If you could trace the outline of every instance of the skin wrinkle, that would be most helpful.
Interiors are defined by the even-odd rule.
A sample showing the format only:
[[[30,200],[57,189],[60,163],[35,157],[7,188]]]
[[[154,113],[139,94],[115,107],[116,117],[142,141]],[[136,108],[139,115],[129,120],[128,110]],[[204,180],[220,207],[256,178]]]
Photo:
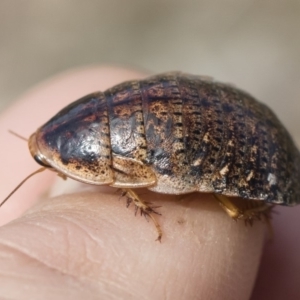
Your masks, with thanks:
[[[40,224],[28,223],[27,222],[24,224],[22,224],[23,229],[23,231],[25,226],[26,226],[27,231],[29,226],[29,231],[34,231],[36,227],[37,228],[39,229],[41,228]],[[45,252],[49,252],[48,251],[52,252],[53,247],[49,246],[49,244],[44,241],[44,239],[43,240],[39,239],[39,244],[42,244],[43,247],[47,249]],[[46,234],[43,234],[43,237],[45,237]],[[49,237],[50,239],[52,235],[53,236],[53,234]],[[43,227],[43,231],[45,230]],[[28,244],[27,247],[29,246],[30,247]],[[0,242],[1,244],[1,239]]]
[[[30,224],[29,223],[30,227],[32,227],[41,228],[36,224]],[[48,245],[44,243],[43,246],[49,248],[47,249],[51,249],[51,247],[48,247]],[[5,240],[0,240],[0,244],[1,243],[5,244]],[[22,224],[24,226],[22,226],[24,230],[24,227],[27,227],[25,226],[29,224]],[[32,230],[32,228],[29,229]]]
[[[121,288],[131,294],[131,296],[134,296],[133,299],[149,299],[145,294],[145,290],[136,289],[135,285],[132,286],[131,283],[132,281],[135,282],[136,277],[131,275],[133,275],[137,274],[137,273],[134,267],[138,267],[138,266],[141,262],[138,260],[136,265],[133,265],[131,269],[126,266],[130,266],[129,265],[127,261],[125,256],[124,256],[126,264],[125,265],[125,269],[123,264],[122,263],[118,263],[118,265],[122,265],[123,267],[118,270],[117,276],[112,278],[115,280],[111,282],[106,279],[107,283],[112,285],[115,289],[116,288],[120,289]],[[143,278],[139,278],[139,280],[144,280],[145,282],[141,282],[140,281],[139,286],[147,285],[149,283],[149,279],[146,277],[141,277]],[[155,284],[151,283],[154,287],[155,290]],[[160,285],[160,282],[157,283]],[[111,276],[106,276],[109,277]],[[155,279],[156,281],[156,276]]]
[[[168,271],[168,269],[166,268],[163,270],[164,271],[159,273],[159,276],[155,277],[155,279],[151,284],[154,291],[158,288],[157,287],[161,286],[161,281],[162,283],[164,279],[162,278],[166,277],[168,278],[168,276],[165,276],[166,271]],[[166,283],[164,286],[163,284],[163,288],[162,293],[165,295],[167,294],[166,290],[168,286]],[[166,297],[166,295],[164,299],[169,299],[170,298]],[[169,277],[172,281],[174,279],[171,277]],[[151,287],[150,288],[151,290]]]
[[[42,228],[43,230],[43,232],[46,228],[45,226],[41,226],[42,223],[41,222],[35,223],[26,221],[26,225],[30,225],[30,226],[38,228],[38,229]],[[48,247],[48,245],[44,243],[44,241],[43,240],[39,240],[39,243],[43,243],[43,246],[49,248],[47,249],[52,249],[52,247]],[[66,232],[65,236],[68,236],[68,232],[70,231],[66,230]],[[56,215],[55,218],[57,218],[60,216]],[[33,220],[37,218],[32,218],[31,220],[33,221]],[[52,232],[53,234],[57,232],[54,232],[54,229]],[[31,228],[30,231],[32,231]],[[67,254],[66,256],[68,256]],[[24,224],[23,225],[24,227]],[[48,228],[47,229],[48,231]]]
[[[74,220],[70,220],[69,218],[65,218],[65,216],[59,216],[61,215],[57,216],[58,217],[59,217],[68,221],[69,222],[75,223],[74,222]],[[82,228],[82,226],[78,225],[76,221],[76,226],[77,224],[80,228],[81,230]]]
[[[75,279],[77,279],[76,276],[73,275],[57,268],[51,266],[45,262],[32,255],[31,255],[24,249],[19,248],[15,245],[7,243],[0,242],[0,247],[3,246],[21,254],[22,256],[40,264],[48,269],[59,273],[62,275],[66,275],[71,277]]]
[[[184,257],[182,260],[181,258],[183,257],[180,257],[177,261],[176,265],[174,266],[175,272],[177,276],[175,277],[174,278],[174,282],[178,281],[182,281],[181,280],[182,275],[180,271],[181,267],[181,265],[184,265],[185,263]],[[186,279],[186,285],[185,283],[184,288],[182,291],[181,299],[187,299],[187,294],[185,297],[185,292],[186,294],[188,289],[189,291],[189,288],[188,288],[190,280],[188,280],[193,278],[193,277],[189,271],[188,273],[188,277],[190,277]],[[188,259],[191,261],[191,265],[195,265],[194,264],[195,259],[193,255]],[[194,269],[192,269],[192,272],[196,272],[196,270]]]
[[[1,291],[8,295],[13,295],[8,299],[24,299],[24,293],[28,299],[44,299],[50,295],[51,295],[51,299],[57,299],[55,300],[64,299],[62,300],[69,299],[82,299],[83,295],[87,299],[91,300],[94,299],[100,299],[96,296],[97,290],[89,285],[87,290],[87,286],[77,282],[72,282],[67,284],[70,288],[66,290],[66,283],[63,287],[61,285],[53,283],[50,279],[47,283],[43,282],[43,286],[39,285],[38,278],[33,279],[35,280],[28,281],[25,277],[25,281],[22,277],[19,282],[17,290],[11,286],[12,281],[14,281],[16,277],[10,278],[5,277],[5,281],[2,281],[2,284],[5,284],[6,289]]]
[[[107,288],[108,286],[110,290],[122,291],[132,296],[137,294],[139,291],[134,289],[132,290],[131,286],[127,284],[130,280],[130,275],[126,275],[123,271],[120,275],[120,269],[119,272],[114,274],[118,275],[116,276],[112,276],[112,279],[110,279],[110,272],[107,273],[106,276],[102,276],[100,282],[103,289]],[[138,297],[139,300],[142,297]]]
[[[67,221],[71,224],[74,225],[81,230],[94,242],[94,247],[100,246],[102,249],[104,245],[105,244],[101,241],[103,240],[96,239],[86,230],[84,229],[82,225],[74,220],[71,219],[73,218],[68,218],[62,215],[61,214],[60,218]],[[103,260],[96,260],[86,253],[91,253],[90,249],[92,248],[89,244],[89,247],[86,247],[86,243],[85,243],[83,248],[84,250],[84,252],[85,256],[89,262],[93,265],[96,263],[98,264],[102,264],[103,262]],[[117,254],[117,256],[120,256],[120,252],[119,251],[115,251],[115,254]],[[68,257],[72,255],[68,254],[66,256]],[[70,240],[70,237],[67,238]],[[85,259],[83,258],[82,258],[83,260]],[[98,243],[101,242],[100,244]]]
[[[56,232],[52,227],[52,229],[48,226],[46,226],[46,223],[42,223],[42,222],[37,223],[33,222],[35,221],[34,215],[32,219],[31,216],[34,214],[26,216],[26,225],[35,226],[39,228],[41,228],[45,231],[51,233],[52,235],[56,233]],[[23,223],[24,223],[23,219],[20,223],[17,219],[17,221],[12,221],[12,223],[16,224],[21,223],[24,227]]]
[[[63,215],[58,215],[57,217],[63,220],[68,222],[71,226],[74,226],[85,234],[90,240],[94,242],[94,245],[88,246],[92,248],[98,245],[99,247],[99,240],[97,241],[88,233],[89,232],[82,227],[84,226],[79,225],[79,223],[74,220]],[[66,237],[65,242],[66,242],[64,250],[65,254],[65,257],[72,257],[72,250],[70,253],[70,249],[72,249],[72,244],[70,241],[73,239],[70,235],[70,230],[66,229]],[[84,237],[81,241],[80,246],[80,250],[84,250],[80,252],[80,260],[85,262],[85,258],[89,258],[86,254],[87,253],[87,249],[85,240]],[[70,269],[70,261],[68,258],[66,261],[66,269],[71,271],[71,273],[74,268],[74,267]],[[88,263],[85,263],[85,265],[93,264],[93,266],[96,261],[95,260],[91,261],[88,259]],[[89,279],[90,281],[90,276],[84,277],[86,276],[81,277],[84,279]],[[78,270],[78,274],[86,274],[86,272],[80,272],[80,270]],[[96,262],[99,264],[102,262],[98,261]],[[64,227],[68,227],[70,225],[68,225]],[[78,263],[78,261],[75,262]]]
[[[74,207],[67,206],[63,209],[56,210],[53,212],[48,210],[47,208],[42,211],[43,213],[39,212],[35,214],[32,213],[26,217],[31,217],[31,216],[39,218],[39,217],[43,217],[43,215],[47,215],[47,217],[52,214],[53,214],[54,218],[60,218],[69,222],[76,226],[84,232],[90,239],[99,244],[102,240],[95,238],[100,236],[97,235],[99,234],[91,235],[92,231],[90,232],[83,227],[80,223],[80,219],[79,222],[75,222],[75,218],[84,219],[83,225],[84,224],[92,229],[96,229],[94,227],[87,225],[88,223],[88,218],[91,218],[90,220],[93,221],[95,219],[85,213],[83,214],[82,210],[74,208]],[[111,222],[112,220],[111,218],[107,218],[104,220],[105,222],[115,226],[120,224],[117,222]],[[100,210],[97,209],[93,210],[89,210],[95,212],[95,217],[97,217],[97,212],[99,215],[99,211]],[[72,218],[68,218],[66,214],[70,213]],[[69,213],[68,210],[72,210]],[[51,199],[54,200],[56,199]]]
[[[110,292],[106,292],[108,296],[109,295],[110,295],[110,297],[118,296],[113,294],[112,295],[112,291],[119,291],[117,292],[121,294],[123,293],[127,295],[127,298],[129,295],[132,296],[136,294],[136,291],[132,291],[128,289],[128,287],[121,282],[119,283],[106,277],[102,277],[100,281],[99,279],[99,286],[101,287],[101,291],[106,291],[107,287],[109,287]],[[115,299],[120,299],[116,297]],[[112,299],[111,298],[107,298],[110,299]],[[140,299],[139,297],[138,299]]]
[[[14,279],[19,279],[17,280],[23,279],[28,280],[26,281],[30,280],[35,283],[36,277],[30,277],[26,274],[25,273],[22,277],[22,273],[18,272],[20,273],[14,273],[4,272],[0,270],[0,276],[6,277],[6,279],[10,277]]]
[[[26,273],[18,272],[19,273],[13,272],[8,272],[11,270],[5,271],[3,271],[2,267],[0,270],[0,275],[6,276],[10,276],[15,278],[28,279],[35,279],[35,276],[32,276],[30,277],[31,274],[30,273]],[[4,250],[8,249],[10,253],[10,258],[14,257],[16,255],[11,252],[17,253],[15,252],[19,253],[23,254],[23,253],[9,246],[3,245],[2,244]],[[29,257],[27,256],[25,255],[25,257]],[[3,253],[3,251],[0,252]],[[6,252],[8,252],[7,250]]]
[[[137,261],[137,264],[133,264],[131,268],[125,268],[120,262],[120,265],[122,265],[122,271],[121,275],[123,274],[123,276],[119,276],[118,275],[119,279],[122,279],[124,285],[128,287],[128,289],[132,289],[131,285],[130,284],[130,280],[127,279],[131,277],[131,280],[135,280],[136,277],[132,278],[132,274],[137,274],[136,268],[138,269],[140,264],[144,265],[151,264],[151,260],[147,259],[149,258],[145,258],[143,259],[147,262],[142,261]],[[153,286],[153,290],[157,289],[156,288],[156,283],[157,281],[157,286],[161,286],[161,282],[157,276],[152,279],[155,279],[151,281],[151,286]],[[136,295],[136,299],[147,299],[149,298],[145,298],[143,290],[139,291],[139,289],[134,291]],[[147,277],[139,278],[143,282],[140,283],[141,286],[147,286],[149,282],[149,280]],[[130,261],[129,263],[125,256],[125,262],[126,262],[125,266],[130,266]],[[160,272],[158,276],[161,276]],[[151,287],[150,290],[152,290]],[[136,294],[139,293],[138,295]]]
[[[72,270],[69,270],[67,266],[65,268],[61,267],[61,263],[59,266],[62,268],[58,268],[57,266],[52,266],[48,263],[39,259],[28,252],[21,249],[19,249],[19,251],[25,254],[26,254],[33,259],[35,259],[40,262],[42,263],[49,268],[56,270],[62,274],[68,275],[72,275]],[[69,252],[68,249],[72,248],[65,245],[62,257],[72,257]],[[17,246],[11,243],[10,245],[6,243],[2,240],[0,242],[2,245],[6,245],[17,249]],[[79,276],[79,279],[89,280],[94,281],[88,276]],[[71,222],[71,220],[63,217],[61,216],[56,216],[56,218],[60,218],[69,222]],[[77,225],[79,224],[73,223],[78,226],[76,227],[83,230],[82,226]],[[65,261],[67,265],[70,259],[66,259]],[[66,231],[68,235],[69,230],[66,230]],[[79,271],[77,276],[81,274]],[[68,226],[63,226],[67,229]],[[67,243],[69,241],[65,240],[66,244]],[[57,256],[57,252],[56,251],[55,256]],[[83,232],[86,234],[86,231]],[[83,259],[82,259],[80,260],[85,260]]]
[[[16,248],[16,245],[10,245],[6,244],[1,241],[2,245],[15,251],[17,251],[22,255],[28,258],[41,264],[45,267],[52,271],[59,272],[60,274],[69,276],[77,280],[82,281],[88,281],[96,283],[100,288],[101,286],[101,290],[105,289],[106,284],[107,285],[112,286],[120,291],[124,290],[124,292],[128,292],[128,289],[125,289],[123,283],[117,284],[118,283],[105,277],[100,278],[93,280],[89,277],[81,276],[77,276],[80,274],[73,275],[69,272],[63,269],[60,269],[56,267],[54,267],[39,259],[38,258],[31,255],[27,252],[21,249]],[[106,294],[111,296],[111,294],[110,293]],[[28,279],[28,276],[24,278]],[[127,282],[127,279],[123,281]]]
[[[31,273],[25,273],[17,272],[19,273],[13,272],[3,272],[1,268],[0,270],[0,275],[9,276],[10,276],[13,278],[24,279],[34,281],[36,280],[36,276],[31,276],[30,277]],[[17,249],[13,248],[10,246],[2,245],[4,249],[5,248],[7,249],[11,252],[13,252],[19,254],[24,257],[29,259],[30,260],[39,263],[37,264],[42,264],[43,267],[46,265],[42,263],[38,260],[34,258],[29,256],[25,253]],[[47,269],[53,271],[58,271],[52,268],[48,268],[48,266],[47,265]],[[63,273],[61,273],[59,274],[65,275],[67,275]],[[74,276],[73,277],[77,280]],[[15,254],[14,255],[15,257]]]
[[[88,230],[84,228],[83,224],[85,224],[86,223],[80,224],[80,222],[75,222],[75,217],[74,219],[71,217],[67,217],[67,215],[62,214],[60,215],[55,216],[59,218],[62,220],[66,221],[73,226],[73,225],[78,229],[84,233],[90,240],[94,242],[94,245],[96,245],[100,246],[99,243],[100,242],[102,242],[102,240],[98,239],[95,238]],[[102,245],[103,247],[103,243],[101,243],[101,247]]]

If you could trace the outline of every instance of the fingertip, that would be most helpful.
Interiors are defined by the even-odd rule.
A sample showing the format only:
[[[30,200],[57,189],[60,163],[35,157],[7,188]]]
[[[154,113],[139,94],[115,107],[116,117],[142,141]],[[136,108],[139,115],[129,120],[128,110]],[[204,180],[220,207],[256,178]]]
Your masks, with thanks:
[[[23,253],[28,253],[38,261],[42,262],[40,268],[44,270],[49,268],[56,271],[50,276],[55,276],[55,272],[66,274],[60,285],[65,291],[73,289],[68,284],[69,277],[78,279],[81,285],[88,289],[92,287],[87,284],[93,282],[93,288],[99,297],[107,295],[123,297],[133,297],[140,298],[144,295],[151,299],[164,298],[167,291],[169,299],[222,299],[232,299],[233,293],[236,299],[249,299],[259,263],[264,237],[264,225],[259,223],[250,228],[232,221],[209,195],[193,194],[180,201],[177,196],[156,194],[151,192],[143,193],[143,200],[150,201],[155,197],[155,204],[161,205],[162,216],[156,217],[163,231],[162,243],[155,241],[157,234],[152,222],[145,222],[143,217],[134,216],[134,208],[125,209],[125,199],[118,201],[119,197],[112,189],[105,191],[99,191],[62,195],[44,202],[18,220],[0,229],[0,245],[9,245]],[[2,277],[9,269],[10,274],[19,274],[18,265],[13,268],[7,261],[2,269]],[[43,282],[40,269],[31,273],[31,278],[39,277]],[[32,285],[25,276],[23,279],[30,289]],[[40,284],[40,290],[46,290],[50,287]],[[103,283],[107,287],[103,293]],[[19,284],[15,277],[14,285]],[[27,273],[28,265],[23,272]],[[42,274],[49,274],[43,270]]]

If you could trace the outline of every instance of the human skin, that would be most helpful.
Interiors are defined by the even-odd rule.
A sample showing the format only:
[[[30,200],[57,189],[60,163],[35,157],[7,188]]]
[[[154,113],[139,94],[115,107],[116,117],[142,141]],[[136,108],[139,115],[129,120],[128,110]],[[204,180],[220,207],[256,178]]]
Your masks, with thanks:
[[[250,299],[266,238],[266,225],[257,221],[253,227],[246,227],[243,222],[235,222],[228,217],[211,195],[198,193],[182,196],[156,194],[145,189],[138,191],[144,199],[162,207],[158,209],[162,215],[156,217],[163,231],[162,243],[157,242],[155,227],[139,215],[135,216],[133,207],[126,208],[124,200],[114,188],[89,186],[69,180],[58,179],[54,172],[46,171],[32,178],[22,186],[0,210],[0,221],[3,225],[0,229],[0,294],[3,299],[240,299]],[[0,176],[0,200],[4,198],[19,182],[38,167],[30,155],[26,143],[9,134],[6,129],[11,129],[27,137],[65,105],[93,91],[102,90],[125,80],[145,77],[142,73],[111,67],[91,67],[62,74],[34,88],[0,116],[1,163]],[[277,209],[280,213],[274,216],[274,240],[267,245],[253,299],[284,299],[298,299],[300,276],[296,271],[300,269],[298,228],[300,223],[299,208],[289,209]]]

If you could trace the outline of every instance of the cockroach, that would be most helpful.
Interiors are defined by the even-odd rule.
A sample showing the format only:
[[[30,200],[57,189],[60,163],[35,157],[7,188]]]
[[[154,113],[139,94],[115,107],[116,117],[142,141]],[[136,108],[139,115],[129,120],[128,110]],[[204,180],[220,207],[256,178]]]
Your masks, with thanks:
[[[300,154],[290,135],[271,110],[248,94],[234,87],[203,77],[174,72],[153,76],[143,80],[136,80],[124,82],[105,91],[92,93],[70,104],[37,130],[29,139],[29,147],[32,157],[43,167],[33,174],[48,169],[56,172],[63,177],[69,177],[84,183],[98,185],[107,185],[122,189],[129,203],[133,202],[139,211],[153,220],[158,232],[158,240],[161,240],[162,232],[153,214],[157,213],[152,205],[143,201],[133,189],[145,187],[152,191],[165,194],[185,194],[195,192],[213,193],[216,199],[227,213],[234,219],[244,219],[247,223],[261,217],[269,218],[270,207],[276,204],[291,206],[300,203]],[[232,197],[239,197],[245,199],[237,204]]]

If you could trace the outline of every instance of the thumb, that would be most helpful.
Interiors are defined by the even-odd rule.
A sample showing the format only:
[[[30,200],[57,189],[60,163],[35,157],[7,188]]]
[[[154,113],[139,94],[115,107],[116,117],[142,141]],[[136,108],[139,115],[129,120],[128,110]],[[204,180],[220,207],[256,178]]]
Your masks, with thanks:
[[[155,201],[156,206],[161,204],[159,222],[164,233],[162,243],[155,242],[156,234],[155,227],[140,217],[135,217],[133,208],[125,209],[125,200],[117,201],[120,197],[113,188],[93,188],[87,189],[68,180],[64,185],[63,194],[41,202],[23,216],[0,229],[0,263],[1,267],[0,284],[1,295],[10,299],[23,299],[25,294],[28,299],[96,299],[249,299],[258,267],[263,242],[264,232],[263,224],[257,223],[253,228],[245,227],[243,223],[235,223],[224,213],[210,195],[192,194],[182,198],[157,194],[144,190],[138,191],[145,201]],[[60,193],[59,186],[55,193]]]

